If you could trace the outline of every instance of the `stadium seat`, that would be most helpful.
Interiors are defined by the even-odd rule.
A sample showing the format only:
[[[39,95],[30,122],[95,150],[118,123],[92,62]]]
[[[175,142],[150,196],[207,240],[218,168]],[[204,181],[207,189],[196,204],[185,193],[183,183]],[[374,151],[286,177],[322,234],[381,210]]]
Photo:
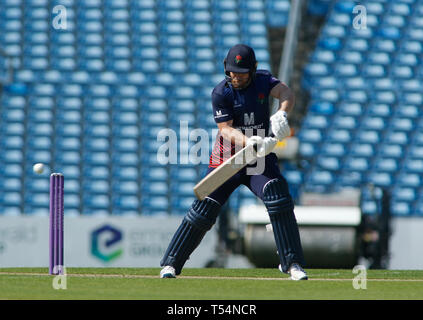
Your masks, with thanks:
[[[211,115],[210,91],[215,85],[224,79],[222,61],[229,47],[238,42],[244,42],[255,47],[260,68],[270,68],[271,61],[267,31],[269,27],[285,27],[289,18],[290,0],[212,1],[208,0],[136,1],[110,1],[89,0],[81,2],[67,1],[68,29],[52,33],[47,19],[51,13],[48,1],[30,1],[30,10],[22,9],[22,2],[6,1],[7,10],[0,9],[0,27],[5,31],[0,36],[0,43],[16,60],[15,80],[27,84],[29,91],[25,97],[2,95],[0,111],[0,145],[6,151],[0,157],[3,166],[2,184],[11,194],[12,203],[0,203],[0,211],[11,214],[28,209],[29,214],[41,214],[46,208],[32,201],[26,190],[36,186],[25,183],[24,176],[32,165],[21,167],[22,163],[41,161],[60,168],[71,182],[69,211],[90,214],[165,214],[173,212],[184,213],[192,200],[192,183],[198,179],[199,166],[188,166],[177,170],[170,165],[161,165],[157,159],[157,134],[164,128],[179,129],[180,121],[188,121],[190,128],[203,128],[210,132],[217,127]],[[314,0],[307,3],[307,12],[325,19],[315,48],[305,66],[302,82],[311,95],[308,112],[297,135],[300,140],[300,155],[309,161],[304,171],[288,170],[289,181],[301,188],[312,180],[326,191],[332,184],[360,186],[371,169],[380,174],[399,172],[391,179],[392,186],[401,185],[401,195],[396,203],[398,214],[416,214],[417,203],[410,195],[417,194],[415,184],[420,181],[423,137],[418,133],[423,130],[421,81],[423,73],[417,62],[423,51],[422,42],[423,38],[420,6],[410,1],[371,1],[367,4],[367,29],[355,30],[352,26],[354,1],[337,2]],[[179,200],[162,193],[150,199],[130,193],[131,189],[158,182],[181,195]],[[231,205],[235,208],[254,199],[235,194]],[[114,197],[103,198],[109,190],[105,185],[112,186]],[[25,192],[20,198],[13,194],[19,186]],[[385,175],[376,175],[374,180],[386,182]],[[79,193],[85,189],[89,194],[80,197]],[[97,192],[102,197],[88,199]]]

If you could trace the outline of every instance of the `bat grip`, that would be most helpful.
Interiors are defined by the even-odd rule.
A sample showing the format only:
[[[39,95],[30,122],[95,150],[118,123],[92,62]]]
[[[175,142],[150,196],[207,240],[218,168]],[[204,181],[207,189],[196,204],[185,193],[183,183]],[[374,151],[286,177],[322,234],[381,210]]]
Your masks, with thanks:
[[[256,153],[257,151],[257,143],[255,143],[254,142],[253,147]],[[269,137],[274,138],[275,136],[273,132],[269,135]]]

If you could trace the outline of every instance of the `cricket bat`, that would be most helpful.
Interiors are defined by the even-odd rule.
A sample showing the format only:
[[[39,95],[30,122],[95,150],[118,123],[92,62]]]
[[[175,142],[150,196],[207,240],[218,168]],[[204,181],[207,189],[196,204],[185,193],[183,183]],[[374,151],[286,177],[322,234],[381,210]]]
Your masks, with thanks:
[[[203,200],[214,191],[218,188],[230,178],[242,169],[247,165],[257,159],[256,145],[248,145],[236,153],[211,172],[195,185],[193,189],[196,196],[199,200]],[[274,137],[274,135],[272,134],[269,136]]]

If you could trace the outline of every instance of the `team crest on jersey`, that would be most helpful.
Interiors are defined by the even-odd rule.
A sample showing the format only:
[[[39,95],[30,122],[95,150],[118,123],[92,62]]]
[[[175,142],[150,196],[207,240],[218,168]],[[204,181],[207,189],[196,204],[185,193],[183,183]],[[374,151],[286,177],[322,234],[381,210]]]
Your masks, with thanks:
[[[263,93],[259,93],[258,96],[258,100],[257,98],[258,103],[263,104],[265,101],[265,95]]]
[[[242,61],[242,56],[238,55],[235,57],[235,63],[238,64]]]

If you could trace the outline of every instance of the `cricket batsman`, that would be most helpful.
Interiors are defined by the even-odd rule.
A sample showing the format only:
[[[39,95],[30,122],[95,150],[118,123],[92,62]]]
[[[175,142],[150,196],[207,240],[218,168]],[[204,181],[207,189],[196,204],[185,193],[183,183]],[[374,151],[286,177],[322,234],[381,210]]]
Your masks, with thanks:
[[[270,218],[280,261],[279,270],[290,275],[292,280],[308,280],[307,275],[303,269],[304,261],[298,227],[294,213],[294,203],[289,191],[287,182],[280,172],[277,157],[272,151],[277,143],[290,135],[290,129],[286,115],[293,109],[295,102],[294,94],[286,85],[265,70],[258,70],[254,50],[247,45],[237,44],[230,49],[224,61],[225,80],[221,81],[212,92],[212,101],[214,118],[219,130],[211,155],[207,175],[235,152],[236,147],[241,148],[250,144],[255,146],[258,155],[264,162],[264,169],[255,174],[248,173],[254,164],[249,164],[230,178],[203,200],[195,200],[173,237],[160,263],[163,268],[160,273],[160,278],[174,278],[180,274],[184,265],[192,253],[198,246],[208,230],[215,224],[220,209],[234,190],[242,184],[248,187],[264,203]],[[269,95],[279,100],[279,110],[270,118],[269,103]],[[271,127],[274,137],[265,136]]]

